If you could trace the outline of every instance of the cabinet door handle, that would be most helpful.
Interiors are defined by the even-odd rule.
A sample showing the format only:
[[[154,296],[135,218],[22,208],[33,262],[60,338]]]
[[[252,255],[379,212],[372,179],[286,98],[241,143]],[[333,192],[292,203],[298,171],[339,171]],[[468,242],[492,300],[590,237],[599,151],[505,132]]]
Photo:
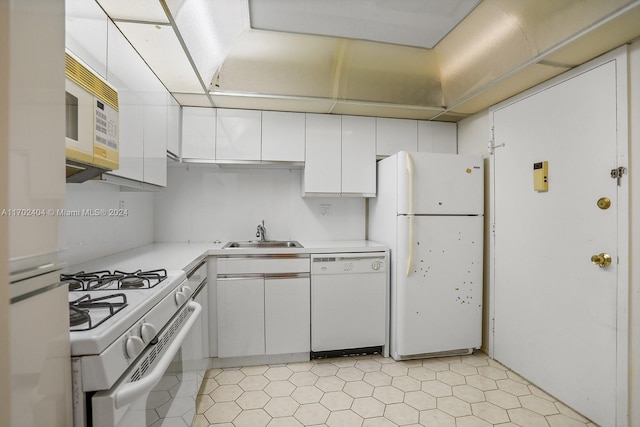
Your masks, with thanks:
[[[308,278],[310,277],[310,273],[268,273],[270,274],[265,274],[265,279],[285,279],[304,278]]]

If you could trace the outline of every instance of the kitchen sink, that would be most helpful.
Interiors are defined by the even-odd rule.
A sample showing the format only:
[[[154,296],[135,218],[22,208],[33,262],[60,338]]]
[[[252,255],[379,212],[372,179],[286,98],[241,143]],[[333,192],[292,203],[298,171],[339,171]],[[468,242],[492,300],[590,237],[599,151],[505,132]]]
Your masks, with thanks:
[[[261,241],[255,240],[257,241],[235,241],[227,242],[221,249],[240,248],[304,248],[299,242],[295,241],[277,241],[273,240]]]

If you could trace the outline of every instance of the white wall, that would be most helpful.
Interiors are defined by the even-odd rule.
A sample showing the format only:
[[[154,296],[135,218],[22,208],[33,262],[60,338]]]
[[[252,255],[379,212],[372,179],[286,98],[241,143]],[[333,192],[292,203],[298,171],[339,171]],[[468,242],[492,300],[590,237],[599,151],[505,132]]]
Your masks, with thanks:
[[[492,305],[490,302],[492,297],[490,290],[490,262],[493,256],[491,249],[490,241],[491,221],[492,221],[490,209],[493,196],[492,191],[491,179],[493,175],[492,166],[487,147],[491,137],[491,130],[490,117],[487,109],[458,122],[458,154],[480,155],[485,158],[485,220],[484,255],[483,302],[483,339],[482,350],[489,354],[491,338],[490,334],[491,318],[491,313],[489,309]]]
[[[67,184],[65,208],[71,211],[80,211],[80,216],[60,216],[60,247],[64,250],[62,257],[70,266],[122,251],[152,243],[154,239],[153,232],[154,217],[153,206],[154,193],[121,191],[119,186],[100,182],[87,182],[80,184]],[[83,209],[94,210],[105,209],[106,215],[91,216],[82,212]],[[116,210],[122,207],[127,215],[121,216],[109,216],[109,210]]]
[[[640,40],[630,46],[629,76],[630,94],[629,114],[630,122],[629,128],[630,132],[629,174],[630,184],[630,267],[630,323],[629,334],[630,338],[629,353],[630,392],[629,396],[630,408],[630,426],[635,427],[640,426]]]
[[[365,203],[363,198],[301,198],[300,170],[283,169],[223,168],[212,165],[187,165],[169,166],[167,188],[155,195],[155,242],[199,242],[255,239],[257,225],[264,219],[268,239],[321,240],[356,240],[365,238]]]

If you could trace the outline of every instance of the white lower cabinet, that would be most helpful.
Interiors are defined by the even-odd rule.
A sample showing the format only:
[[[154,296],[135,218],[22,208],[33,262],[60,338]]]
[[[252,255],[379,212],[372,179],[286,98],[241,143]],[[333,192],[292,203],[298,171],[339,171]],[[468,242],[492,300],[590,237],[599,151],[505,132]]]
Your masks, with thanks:
[[[310,352],[310,270],[309,257],[295,256],[275,255],[247,257],[243,256],[217,259],[217,354],[219,358],[306,353]]]
[[[218,357],[235,357],[259,355],[265,355],[264,278],[231,278],[227,279],[218,279],[217,283]]]
[[[266,278],[226,278],[217,280],[217,294],[218,358],[279,354],[310,352],[310,277],[283,277],[271,278],[267,275]]]
[[[265,278],[265,330],[266,354],[279,354],[308,352],[310,348],[310,279],[306,277],[288,277],[284,278]]]

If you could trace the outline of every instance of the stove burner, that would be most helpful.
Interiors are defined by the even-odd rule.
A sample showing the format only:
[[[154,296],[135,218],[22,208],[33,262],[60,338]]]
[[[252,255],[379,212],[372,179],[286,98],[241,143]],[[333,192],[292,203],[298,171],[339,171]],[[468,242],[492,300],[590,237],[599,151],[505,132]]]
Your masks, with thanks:
[[[124,293],[117,293],[93,298],[88,293],[73,301],[69,302],[70,312],[70,322],[72,327],[81,325],[88,324],[87,328],[72,328],[73,331],[80,331],[93,329],[115,315],[127,305],[127,299]],[[98,313],[102,314],[102,319],[95,323],[92,318],[92,310],[97,310]],[[107,310],[106,314],[103,310]]]
[[[123,276],[119,274],[107,272],[99,277],[91,278],[87,278],[87,290],[96,290],[109,287],[109,285],[113,283],[117,283],[121,280]]]
[[[63,283],[67,283],[69,291],[83,290],[83,280],[76,275],[74,274],[61,274],[60,277],[60,281]]]
[[[163,269],[144,271],[140,270],[130,273],[119,271],[118,270],[114,271],[114,275],[119,275],[123,276],[119,280],[119,289],[138,288],[152,288],[167,278],[167,272]]]
[[[83,271],[72,274],[61,274],[61,281],[69,282],[69,291],[85,290],[86,291],[128,289],[150,289],[157,285],[167,278],[167,272],[163,269],[145,271],[139,270],[129,273],[116,270],[112,272],[108,271],[99,271],[87,273]]]
[[[145,284],[145,279],[141,277],[134,275],[132,276],[126,276],[120,279],[119,284],[120,282],[120,288],[139,288],[144,286]]]
[[[90,322],[91,319],[89,314],[89,310],[72,306],[70,304],[69,310],[70,326],[76,326],[84,324]]]
[[[82,282],[74,279],[69,279],[67,280],[63,280],[63,281],[68,283],[69,292],[70,291],[82,290]]]

